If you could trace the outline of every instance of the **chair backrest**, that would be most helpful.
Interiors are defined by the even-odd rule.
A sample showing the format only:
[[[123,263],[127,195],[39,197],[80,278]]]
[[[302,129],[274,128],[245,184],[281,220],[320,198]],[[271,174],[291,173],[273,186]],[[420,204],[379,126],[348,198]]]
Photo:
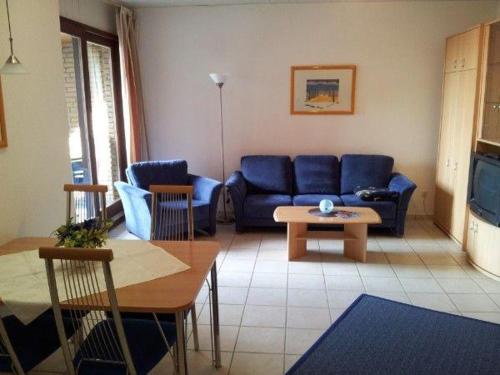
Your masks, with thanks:
[[[127,168],[126,172],[128,179],[131,184],[144,190],[149,190],[150,185],[185,185],[189,183],[188,166],[186,160],[168,160],[164,161],[148,161],[133,163]]]
[[[150,185],[150,191],[152,194],[151,223],[151,240],[190,241],[194,240],[194,225],[192,201],[193,191],[193,187],[188,185]]]
[[[80,223],[86,220],[97,218],[104,221],[107,217],[106,210],[106,194],[109,188],[105,185],[65,184],[64,187],[64,191],[67,192],[67,200],[66,221],[73,217],[76,223]]]
[[[19,375],[24,375],[25,373],[22,367],[13,347],[2,319],[0,317],[0,361],[10,363],[11,371]],[[1,371],[6,371],[3,367]]]
[[[78,371],[78,367],[85,362],[90,362],[102,365],[116,366],[121,365],[127,368],[129,374],[137,374],[132,361],[119,310],[110,265],[114,255],[110,249],[92,249],[45,247],[39,249],[39,256],[45,261],[52,304],[58,333],[67,368],[71,375]],[[79,325],[80,333],[85,339],[81,345],[69,346],[63,320],[61,305],[67,310],[72,322]],[[107,317],[106,310],[111,310],[112,320]]]

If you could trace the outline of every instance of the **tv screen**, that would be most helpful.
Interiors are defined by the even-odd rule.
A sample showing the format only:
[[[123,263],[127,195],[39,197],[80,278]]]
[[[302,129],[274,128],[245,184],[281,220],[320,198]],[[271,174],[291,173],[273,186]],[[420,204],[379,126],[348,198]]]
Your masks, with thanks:
[[[492,156],[477,154],[473,154],[471,165],[471,170],[469,182],[469,202],[471,210],[496,226],[500,226],[500,160],[493,155]]]

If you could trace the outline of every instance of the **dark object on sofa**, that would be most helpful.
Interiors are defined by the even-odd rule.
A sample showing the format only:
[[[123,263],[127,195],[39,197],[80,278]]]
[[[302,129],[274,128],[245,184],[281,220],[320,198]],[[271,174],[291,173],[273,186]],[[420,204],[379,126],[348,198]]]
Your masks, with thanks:
[[[289,205],[304,206],[317,206],[322,199],[331,199],[336,206],[352,206],[371,207],[381,215],[382,221],[377,227],[390,228],[396,234],[400,236],[404,234],[405,217],[409,202],[416,185],[405,176],[392,171],[394,163],[393,157],[381,155],[343,155],[340,162],[335,155],[309,155],[297,156],[292,164],[289,156],[269,156],[258,155],[241,157],[241,171],[234,172],[229,178],[226,183],[233,202],[236,222],[236,229],[239,233],[247,227],[257,227],[279,226],[273,219],[273,213],[276,207]],[[364,201],[354,193],[357,186],[374,186],[378,188],[386,188],[399,194],[395,201],[387,200]]]
[[[387,188],[378,188],[374,187],[360,188],[358,187],[355,191],[355,195],[365,201],[382,201],[386,200],[393,201],[397,200],[399,196],[399,193],[391,190]]]
[[[142,239],[149,240],[151,227],[151,194],[149,190],[149,185],[193,185],[193,205],[194,229],[206,231],[211,235],[216,234],[216,221],[217,205],[221,189],[223,185],[218,181],[208,178],[189,174],[186,160],[171,160],[169,161],[151,161],[136,163],[129,166],[126,171],[129,183],[115,182],[115,186],[119,193],[123,205],[128,231]]]

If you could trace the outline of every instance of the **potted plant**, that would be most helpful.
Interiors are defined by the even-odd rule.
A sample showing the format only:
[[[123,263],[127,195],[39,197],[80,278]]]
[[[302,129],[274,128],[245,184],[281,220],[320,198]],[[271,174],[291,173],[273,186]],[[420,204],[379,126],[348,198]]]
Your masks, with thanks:
[[[53,233],[58,240],[55,246],[60,246],[78,248],[95,248],[102,247],[108,237],[108,232],[112,225],[112,221],[108,220],[92,219],[86,220],[80,223],[75,223],[72,217],[65,224],[56,229]]]

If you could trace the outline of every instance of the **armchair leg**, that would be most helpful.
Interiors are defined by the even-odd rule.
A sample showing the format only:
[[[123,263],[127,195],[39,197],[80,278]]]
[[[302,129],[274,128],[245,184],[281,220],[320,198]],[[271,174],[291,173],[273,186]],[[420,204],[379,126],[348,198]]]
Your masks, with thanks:
[[[196,308],[194,304],[191,308],[192,329],[193,333],[193,339],[194,347],[195,351],[199,351],[199,340],[197,323],[197,319]]]

